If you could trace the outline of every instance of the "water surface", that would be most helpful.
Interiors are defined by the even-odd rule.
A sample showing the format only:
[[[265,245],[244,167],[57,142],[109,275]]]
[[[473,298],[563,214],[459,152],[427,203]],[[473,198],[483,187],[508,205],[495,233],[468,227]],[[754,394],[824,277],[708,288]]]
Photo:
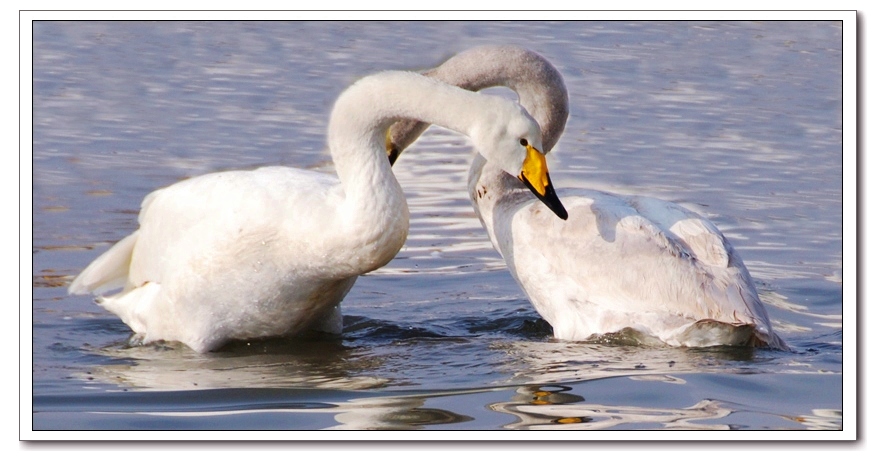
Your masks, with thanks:
[[[653,429],[830,430],[843,428],[843,396],[841,23],[821,22],[415,22],[36,22],[33,26],[33,430],[63,430],[372,429]],[[424,69],[476,44],[510,44],[533,48],[559,67],[570,91],[572,114],[562,139],[551,155],[551,173],[560,196],[585,188],[649,195],[683,204],[714,220],[745,259],[775,326],[793,352],[731,348],[687,349],[645,347],[608,342],[574,343],[554,340],[491,246],[468,202],[465,181],[471,150],[466,138],[432,127],[394,167],[410,204],[412,226],[406,246],[388,266],[360,278],[344,302],[344,335],[239,344],[203,356],[177,345],[127,347],[128,327],[84,296],[68,297],[65,287],[86,264],[135,229],[140,200],[150,191],[187,177],[214,171],[278,165],[333,171],[325,146],[325,127],[333,99],[357,78],[385,69]],[[63,432],[52,437],[76,437],[79,433]]]

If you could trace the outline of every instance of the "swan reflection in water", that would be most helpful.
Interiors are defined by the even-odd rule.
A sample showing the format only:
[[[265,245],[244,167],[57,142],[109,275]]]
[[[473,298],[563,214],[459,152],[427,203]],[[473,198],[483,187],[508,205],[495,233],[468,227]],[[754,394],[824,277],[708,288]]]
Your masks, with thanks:
[[[165,418],[203,418],[204,425],[219,418],[251,414],[270,416],[265,421],[282,422],[285,414],[297,416],[329,416],[334,422],[323,429],[378,429],[469,428],[464,422],[494,420],[507,429],[733,429],[723,420],[741,407],[721,400],[706,398],[674,408],[668,399],[645,408],[604,398],[599,402],[581,392],[582,387],[603,378],[649,381],[686,386],[688,373],[733,372],[742,372],[751,365],[753,348],[680,349],[676,348],[534,341],[496,342],[493,347],[505,349],[509,370],[529,369],[528,373],[510,375],[490,388],[423,391],[423,385],[388,395],[373,395],[395,386],[387,368],[388,357],[370,356],[365,350],[326,340],[320,354],[288,353],[290,348],[280,343],[242,343],[214,354],[199,354],[185,347],[164,346],[103,349],[103,353],[117,359],[116,363],[93,367],[87,377],[146,392],[160,390],[229,392],[222,402],[231,403],[245,390],[249,396],[242,404],[210,409],[210,402],[195,403],[205,397],[203,392],[189,393],[192,405],[176,406],[173,410],[149,411],[153,397],[137,392],[127,394],[146,407],[133,413]],[[842,426],[842,415],[835,410],[813,410],[813,415],[772,415],[789,422],[789,428],[834,429]],[[484,394],[477,400],[496,402],[484,407],[470,408],[460,404],[448,405],[448,401],[461,402],[464,395]],[[260,387],[272,396],[265,401],[258,398]],[[760,366],[768,366],[769,357],[762,357]]]
[[[682,430],[732,430],[740,427],[718,421],[740,410],[739,405],[714,399],[703,399],[690,406],[679,408],[666,408],[586,403],[584,397],[569,392],[573,388],[565,386],[548,385],[544,386],[525,386],[518,388],[512,401],[490,405],[491,410],[512,415],[516,418],[515,422],[502,426],[507,429],[554,430],[649,429]],[[811,415],[775,415],[794,424],[789,428],[799,428],[798,424],[808,430],[842,430],[842,417],[841,410],[813,409]],[[633,379],[658,380],[664,382],[685,385],[685,381],[681,378],[665,375],[644,375]]]
[[[113,363],[97,365],[76,378],[112,384],[135,390],[194,390],[240,388],[302,388],[356,390],[381,388],[391,384],[391,380],[374,376],[369,372],[380,368],[380,357],[362,357],[363,353],[354,347],[348,347],[332,337],[315,334],[310,337],[290,339],[233,343],[218,352],[206,355],[198,353],[180,344],[168,343],[130,347],[106,347],[93,350],[94,354],[113,359]],[[309,347],[296,348],[295,344],[305,342]]]
[[[690,407],[682,408],[660,408],[586,403],[584,397],[569,393],[571,387],[551,385],[552,386],[528,386],[520,387],[511,402],[506,402],[490,405],[492,410],[513,415],[518,420],[513,423],[505,425],[505,429],[594,430],[614,428],[623,430],[625,425],[634,425],[640,428],[682,429],[713,430],[730,430],[729,424],[709,423],[699,421],[719,419],[730,415],[733,411],[723,407],[721,402],[710,400],[703,400]],[[678,378],[666,377],[671,381]]]
[[[102,362],[76,377],[86,380],[112,384],[127,388],[146,390],[181,390],[235,388],[309,388],[347,390],[363,390],[402,386],[457,387],[452,384],[433,379],[437,371],[434,364],[402,361],[394,354],[422,341],[432,342],[420,332],[397,328],[380,321],[348,316],[345,321],[349,326],[347,340],[343,341],[334,336],[315,333],[306,337],[232,343],[218,352],[199,354],[179,344],[167,343],[129,347],[112,345],[91,350]],[[647,346],[635,342],[635,337],[619,335],[594,342],[568,342],[553,340],[531,340],[509,341],[500,338],[480,346],[477,339],[448,342],[437,352],[443,354],[474,354],[492,363],[491,369],[505,371],[484,385],[505,387],[533,383],[564,383],[619,376],[745,371],[755,359],[766,367],[773,356],[744,347],[724,347],[695,349]],[[370,348],[376,339],[393,342],[397,347]],[[397,369],[407,365],[405,372]],[[358,346],[363,340],[366,346]]]
[[[440,429],[469,429],[477,427],[458,426],[472,421],[483,420],[484,416],[438,408],[442,404],[435,399],[456,398],[464,394],[493,393],[507,400],[469,411],[490,411],[496,413],[490,419],[500,414],[513,416],[513,421],[502,425],[504,429],[559,430],[602,430],[607,429],[728,430],[740,427],[721,421],[740,411],[751,411],[736,404],[715,399],[704,399],[684,408],[648,407],[587,402],[583,396],[570,392],[572,387],[553,385],[519,386],[515,391],[505,388],[483,389],[401,396],[386,396],[355,398],[344,401],[319,404],[290,401],[279,403],[274,402],[272,408],[228,409],[207,410],[141,411],[135,413],[140,415],[168,418],[204,419],[204,424],[211,425],[219,418],[246,415],[264,415],[260,419],[270,426],[261,429],[276,429],[282,426],[283,415],[288,415],[290,422],[299,416],[331,415],[335,423],[321,428],[328,430],[393,430]],[[811,415],[773,415],[789,422],[788,429],[834,430],[842,428],[842,411],[814,409]],[[644,379],[663,380],[684,386],[684,380],[676,377],[654,375]]]

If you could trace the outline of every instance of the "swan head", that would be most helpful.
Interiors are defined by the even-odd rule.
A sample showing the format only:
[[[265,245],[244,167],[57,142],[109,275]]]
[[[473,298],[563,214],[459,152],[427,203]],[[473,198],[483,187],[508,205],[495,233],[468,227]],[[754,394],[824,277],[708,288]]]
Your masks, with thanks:
[[[540,200],[559,217],[564,220],[568,218],[568,214],[556,193],[549,176],[546,158],[542,146],[541,129],[529,114],[518,104],[502,98],[494,98],[495,108],[490,117],[475,124],[468,133],[478,152],[488,161],[500,167],[507,173],[517,178]],[[405,148],[416,140],[429,125],[411,120],[403,120],[396,123],[386,132],[386,148],[391,165],[395,162]]]
[[[500,167],[507,173],[518,178],[530,191],[560,218],[564,220],[568,218],[568,214],[558,197],[551,182],[544,152],[540,126],[519,104],[498,97],[496,101],[498,107],[489,123],[479,124],[470,134],[477,150],[486,160]]]

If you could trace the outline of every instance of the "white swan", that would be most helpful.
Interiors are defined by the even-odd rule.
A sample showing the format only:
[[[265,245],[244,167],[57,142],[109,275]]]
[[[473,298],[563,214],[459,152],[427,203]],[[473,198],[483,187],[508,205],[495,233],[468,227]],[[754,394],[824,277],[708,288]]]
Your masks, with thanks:
[[[558,209],[562,208],[547,177],[539,127],[518,104],[496,97],[477,94],[409,72],[385,72],[359,80],[341,95],[334,106],[328,128],[328,140],[338,177],[286,167],[268,167],[250,171],[230,171],[197,176],[151,193],[143,200],[139,229],[92,262],[69,286],[70,294],[98,293],[122,287],[121,293],[98,298],[98,302],[129,325],[141,342],[179,341],[200,352],[216,349],[231,340],[291,335],[311,329],[340,333],[342,324],[338,305],[360,275],[387,264],[403,246],[409,226],[408,207],[385,154],[386,133],[393,122],[406,117],[427,121],[468,135],[484,156],[533,183],[543,199]]]
[[[469,173],[469,190],[473,205],[495,248],[502,254],[510,271],[541,316],[552,325],[555,337],[566,340],[586,340],[605,333],[628,332],[675,346],[754,345],[786,349],[785,343],[773,330],[747,270],[738,254],[717,228],[706,219],[678,205],[653,198],[617,195],[593,190],[579,190],[564,199],[570,217],[565,222],[555,218],[514,179],[486,157],[476,156]],[[549,151],[562,133],[568,116],[568,95],[559,71],[535,52],[511,46],[488,46],[465,51],[425,74],[474,91],[493,86],[507,86],[517,93],[521,104],[542,126],[544,148]],[[392,161],[429,126],[415,121],[402,121],[392,127],[388,143]]]

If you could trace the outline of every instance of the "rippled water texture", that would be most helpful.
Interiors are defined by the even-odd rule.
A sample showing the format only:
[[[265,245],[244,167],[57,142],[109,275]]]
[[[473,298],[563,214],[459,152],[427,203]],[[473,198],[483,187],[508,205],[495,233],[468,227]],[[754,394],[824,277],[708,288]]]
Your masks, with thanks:
[[[543,23],[201,22],[36,22],[33,26],[33,430],[135,430],[389,428],[416,429],[842,429],[843,393],[841,22],[577,22]],[[474,216],[464,189],[470,150],[467,140],[446,130],[431,128],[395,165],[411,209],[411,234],[405,247],[389,265],[360,279],[344,302],[344,336],[236,344],[216,353],[200,355],[178,345],[127,347],[128,327],[84,296],[68,297],[65,286],[94,258],[135,229],[140,202],[146,193],[184,178],[213,171],[275,164],[332,171],[325,147],[325,129],[332,102],[355,79],[383,69],[425,69],[472,45],[509,43],[530,47],[559,67],[570,91],[572,114],[564,136],[551,155],[551,174],[561,197],[579,187],[648,195],[681,203],[710,217],[743,255],[779,333],[793,346],[792,352],[730,348],[680,349],[636,346],[621,338],[590,343],[557,342],[514,282]]]

